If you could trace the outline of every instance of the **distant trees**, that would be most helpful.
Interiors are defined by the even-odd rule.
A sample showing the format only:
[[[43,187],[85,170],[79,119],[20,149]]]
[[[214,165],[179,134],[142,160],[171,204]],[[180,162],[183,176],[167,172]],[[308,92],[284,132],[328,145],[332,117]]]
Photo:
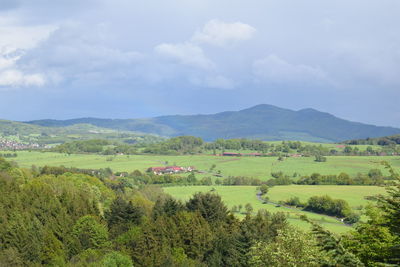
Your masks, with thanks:
[[[147,145],[143,151],[144,153],[159,154],[195,154],[201,152],[204,141],[201,138],[192,136],[180,136],[178,137],[171,138],[163,142],[154,144]]]
[[[259,152],[261,156],[272,156],[277,157],[281,161],[292,154],[296,154],[307,157],[315,156],[317,162],[321,162],[326,161],[326,156],[347,155],[355,156],[380,155],[382,151],[384,154],[396,153],[400,153],[400,149],[397,142],[400,141],[400,137],[396,136],[380,140],[381,141],[371,142],[371,145],[381,145],[382,149],[377,149],[370,146],[365,149],[361,149],[353,145],[364,142],[352,141],[347,142],[344,148],[333,148],[319,144],[314,144],[304,143],[297,141],[283,141],[280,143],[272,143],[259,140],[241,139],[218,139],[213,142],[204,142],[201,138],[193,136],[179,136],[157,142],[138,143],[134,140],[115,141],[98,139],[73,141],[64,143],[50,150],[62,153],[93,153],[106,155],[127,154],[139,154],[146,153],[150,154],[169,155],[199,154],[206,151],[215,155],[229,151],[236,151],[247,150]]]
[[[299,197],[291,197],[291,198],[283,202],[285,204],[290,206],[299,207],[303,207],[307,204],[301,202]]]
[[[400,135],[392,135],[394,136],[389,136],[377,138],[370,138],[354,140],[350,140],[343,143],[354,145],[371,145],[388,146],[393,145],[400,144]]]
[[[322,175],[318,173],[314,173],[309,176],[303,176],[296,182],[297,184],[316,185],[376,185],[384,185],[388,181],[393,180],[389,177],[384,177],[382,173],[379,169],[372,169],[366,174],[358,174],[352,178],[348,174],[343,172],[338,175]]]
[[[259,187],[261,194],[262,195],[264,195],[268,193],[269,189],[268,185],[264,184]]]
[[[327,160],[328,159],[324,156],[320,155],[316,155],[315,157],[315,161],[318,162],[326,162]]]
[[[251,214],[253,211],[254,210],[251,204],[249,203],[248,202],[245,206],[246,214],[251,215]]]

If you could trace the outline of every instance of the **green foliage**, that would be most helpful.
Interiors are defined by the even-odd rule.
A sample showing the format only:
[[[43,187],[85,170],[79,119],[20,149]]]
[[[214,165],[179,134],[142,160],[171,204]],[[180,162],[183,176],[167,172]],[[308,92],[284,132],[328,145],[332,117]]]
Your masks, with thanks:
[[[357,225],[355,230],[346,235],[344,239],[344,244],[346,248],[354,254],[358,256],[363,263],[368,266],[375,266],[379,263],[390,263],[391,259],[393,256],[393,248],[396,244],[396,237],[391,233],[389,228],[383,225],[385,222],[382,212],[375,207],[369,206],[367,210],[367,214],[369,218],[367,222],[362,222]]]
[[[376,138],[372,138],[362,139],[352,140],[346,141],[343,143],[354,145],[371,145],[388,146],[393,145],[400,144],[400,135],[391,135],[393,136],[388,136]]]
[[[393,179],[396,179],[397,183],[392,186],[387,188],[387,195],[380,195],[376,198],[377,202],[375,206],[369,206],[367,210],[368,221],[357,225],[356,230],[346,237],[346,244],[349,250],[359,257],[367,266],[381,266],[385,264],[389,264],[400,265],[400,228],[399,224],[400,218],[400,175],[386,162],[381,162],[389,171]]]
[[[288,200],[284,201],[284,204],[291,206],[300,207],[304,207],[305,205],[305,204],[301,202],[299,197],[292,197]]]
[[[327,158],[321,155],[316,155],[315,157],[315,161],[318,162],[326,162],[327,160]]]
[[[225,205],[222,201],[220,196],[216,194],[210,193],[196,193],[186,204],[187,209],[190,211],[196,211],[200,213],[202,217],[210,223],[222,223],[228,221],[229,211]]]
[[[4,159],[5,158],[0,157],[0,171],[6,171],[10,169],[11,169],[12,165],[12,164]]]
[[[261,195],[264,195],[268,193],[269,189],[268,185],[264,184],[262,185],[261,185],[259,189],[260,189]]]
[[[245,206],[246,214],[250,215],[251,213],[252,215],[253,210],[254,210],[251,204],[249,203],[248,202]]]
[[[78,250],[94,249],[98,249],[105,248],[110,246],[108,239],[108,232],[106,227],[98,222],[96,218],[90,215],[87,215],[80,218],[72,228],[72,234],[76,241],[77,241],[75,245],[78,247]]]
[[[114,252],[116,251],[112,252],[111,252],[105,255],[100,264],[101,267],[133,267],[133,265],[132,261],[129,257],[118,252]]]
[[[203,141],[202,139],[197,137],[191,136],[180,136],[178,137],[171,138],[163,142],[149,145],[143,150],[144,153],[161,154],[193,154],[201,152]]]
[[[107,220],[110,231],[114,237],[125,232],[130,228],[135,225],[139,225],[143,216],[144,216],[144,212],[141,207],[136,206],[131,202],[126,201],[122,197],[118,197],[111,203],[109,211],[107,211],[105,216]]]
[[[330,232],[324,229],[319,225],[310,221],[306,218],[303,218],[312,224],[312,234],[316,237],[318,246],[319,246],[321,251],[326,253],[327,257],[323,257],[318,259],[319,263],[323,266],[337,266],[360,267],[364,265],[357,257],[346,249],[343,244],[342,240],[337,238]]]
[[[326,257],[322,251],[318,248],[316,240],[308,233],[305,233],[294,228],[289,227],[278,231],[277,236],[270,242],[261,241],[256,243],[251,249],[250,256],[251,254],[250,266],[270,266],[285,267],[294,266],[292,267],[302,266],[306,267],[310,266],[320,266],[319,262],[321,259]]]
[[[158,199],[155,204],[153,210],[153,218],[156,219],[160,216],[164,215],[169,216],[175,216],[178,212],[186,210],[185,209],[185,205],[183,204],[179,201],[171,197],[168,197],[164,199]]]
[[[305,208],[307,210],[319,213],[327,214],[328,215],[337,216],[342,218],[347,216],[350,215],[351,210],[350,207],[346,201],[341,199],[332,199],[330,196],[327,195],[323,196],[314,196],[309,199]]]

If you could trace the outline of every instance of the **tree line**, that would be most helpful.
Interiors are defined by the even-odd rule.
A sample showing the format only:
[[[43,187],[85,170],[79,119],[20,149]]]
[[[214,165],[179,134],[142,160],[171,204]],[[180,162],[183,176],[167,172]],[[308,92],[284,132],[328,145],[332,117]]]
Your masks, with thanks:
[[[155,143],[136,143],[122,142],[98,139],[73,141],[59,145],[51,149],[52,151],[71,154],[74,153],[94,153],[106,155],[127,154],[147,154],[170,155],[200,154],[205,153],[220,154],[226,151],[253,151],[261,154],[261,156],[277,156],[283,157],[292,154],[298,154],[307,157],[315,156],[317,161],[324,162],[326,160],[325,156],[335,156],[339,155],[358,156],[366,156],[386,154],[400,153],[400,147],[395,145],[393,146],[387,146],[381,149],[377,149],[370,146],[363,150],[348,144],[341,148],[331,148],[315,144],[304,143],[297,141],[283,141],[280,143],[272,143],[258,140],[242,139],[218,139],[213,142],[204,142],[201,138],[192,136],[178,136]]]

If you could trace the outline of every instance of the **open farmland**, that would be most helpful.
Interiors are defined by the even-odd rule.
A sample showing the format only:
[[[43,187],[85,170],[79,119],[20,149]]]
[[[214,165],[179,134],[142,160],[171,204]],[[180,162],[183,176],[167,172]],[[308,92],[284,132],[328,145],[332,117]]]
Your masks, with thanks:
[[[283,212],[287,214],[291,223],[304,229],[308,229],[309,225],[300,219],[300,215],[307,215],[309,218],[318,222],[328,229],[337,233],[350,230],[351,228],[331,217],[319,214],[273,205],[275,204],[264,204],[257,199],[256,195],[257,191],[257,187],[251,186],[187,186],[183,187],[165,187],[164,191],[175,197],[184,201],[188,200],[191,196],[197,192],[208,192],[214,189],[217,194],[219,194],[228,207],[231,208],[240,204],[244,207],[245,204],[250,203],[253,207],[255,212],[260,209],[264,209],[273,212]],[[356,208],[356,206],[365,205],[368,201],[363,197],[372,195],[384,193],[385,189],[381,187],[369,186],[277,186],[270,189],[268,195],[272,201],[284,200],[292,196],[297,196],[306,201],[310,196],[327,194],[334,198],[340,198],[348,201],[352,208]]]
[[[270,189],[268,193],[271,202],[276,202],[283,201],[288,199],[292,197],[298,197],[302,202],[306,202],[310,197],[318,195],[318,196],[327,195],[331,196],[333,198],[342,199],[347,201],[352,209],[355,209],[360,206],[364,206],[368,201],[363,198],[366,196],[368,196],[380,194],[384,194],[386,191],[384,187],[372,186],[351,186],[329,185],[321,185],[317,186],[311,185],[290,185],[286,186],[276,186]]]
[[[383,157],[373,156],[369,157],[363,156],[335,156],[327,157],[327,162],[315,162],[314,157],[288,158],[282,161],[278,161],[276,157],[225,157],[209,155],[192,155],[176,156],[154,155],[125,155],[109,156],[90,154],[67,154],[48,152],[36,152],[20,151],[14,160],[22,167],[29,167],[33,165],[40,166],[48,165],[53,166],[58,166],[63,165],[67,167],[90,168],[96,169],[109,167],[114,171],[125,171],[130,172],[136,170],[144,171],[149,167],[168,165],[194,166],[199,170],[208,171],[213,164],[217,165],[213,171],[221,171],[222,176],[243,176],[259,178],[265,180],[271,178],[271,172],[277,172],[281,171],[285,174],[292,176],[296,172],[298,177],[301,175],[309,175],[316,172],[323,174],[337,174],[344,172],[354,176],[358,173],[366,173],[371,169],[376,168],[385,169],[378,163],[383,160],[388,161],[395,169],[400,169],[400,156],[387,156]]]

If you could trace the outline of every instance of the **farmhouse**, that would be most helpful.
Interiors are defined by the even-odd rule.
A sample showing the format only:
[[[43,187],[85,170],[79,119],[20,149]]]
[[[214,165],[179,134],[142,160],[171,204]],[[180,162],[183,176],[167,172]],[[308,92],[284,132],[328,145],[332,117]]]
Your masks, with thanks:
[[[152,172],[157,175],[168,174],[190,172],[196,169],[192,166],[187,167],[173,166],[167,166],[165,167],[152,167],[148,168],[147,172]]]

